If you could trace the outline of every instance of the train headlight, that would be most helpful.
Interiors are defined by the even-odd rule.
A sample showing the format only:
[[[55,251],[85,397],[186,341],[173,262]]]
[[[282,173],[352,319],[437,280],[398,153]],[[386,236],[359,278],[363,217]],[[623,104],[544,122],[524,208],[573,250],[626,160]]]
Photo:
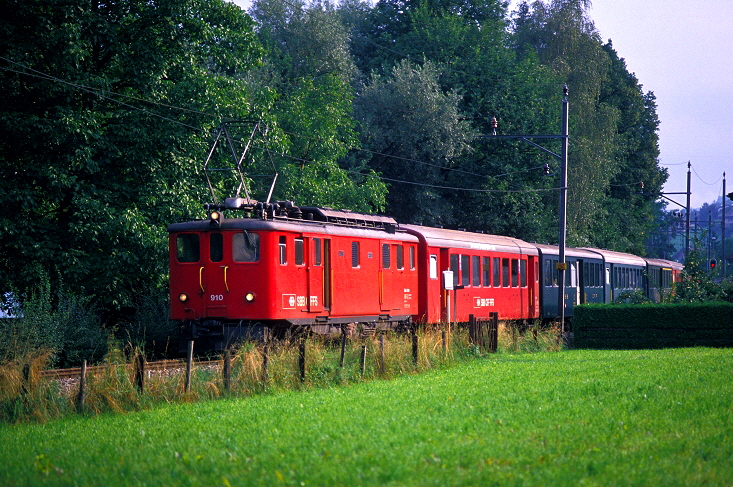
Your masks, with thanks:
[[[248,292],[244,297],[245,301],[248,302],[253,302],[255,298],[255,297],[254,293],[250,292]]]
[[[178,298],[181,303],[183,303],[187,302],[188,298],[188,296],[186,293],[182,293],[180,294],[179,294]]]
[[[222,215],[221,212],[217,211],[212,211],[210,214],[210,225],[213,227],[217,228],[221,226]]]

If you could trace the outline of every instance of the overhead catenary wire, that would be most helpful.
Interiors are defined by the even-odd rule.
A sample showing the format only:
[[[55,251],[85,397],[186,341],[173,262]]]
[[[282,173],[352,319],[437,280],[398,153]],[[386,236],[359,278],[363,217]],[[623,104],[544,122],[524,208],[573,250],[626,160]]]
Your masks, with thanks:
[[[203,129],[125,102],[113,97],[116,96],[173,109],[216,118],[216,115],[205,112],[158,102],[71,82],[63,79],[37,70],[0,55],[0,59],[26,70],[22,71],[5,67],[0,67],[1,70],[63,84],[99,97],[133,110],[177,124],[198,132],[205,131]],[[440,169],[479,177],[494,178],[537,170],[544,167],[544,165],[495,175],[477,173],[449,167],[405,157],[392,155],[355,147],[348,147],[349,150],[361,151],[374,155],[435,167]],[[535,190],[505,190],[495,189],[491,190],[471,188],[462,188],[427,184],[395,179],[377,175],[380,179],[398,183],[433,187],[437,189],[445,189],[462,191],[503,193],[543,191],[553,190],[551,188],[543,188]],[[303,163],[313,163],[313,161],[279,153],[279,157],[285,157]],[[287,135],[315,140],[322,139],[289,132],[283,132]],[[346,171],[350,173],[366,176],[365,174],[352,171]],[[263,150],[263,148],[254,146],[252,148]]]

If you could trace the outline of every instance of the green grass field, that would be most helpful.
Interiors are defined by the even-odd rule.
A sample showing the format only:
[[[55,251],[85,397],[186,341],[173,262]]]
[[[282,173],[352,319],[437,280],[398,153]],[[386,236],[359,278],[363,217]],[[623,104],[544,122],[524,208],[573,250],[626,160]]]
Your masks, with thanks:
[[[696,348],[643,351],[574,351],[494,356],[419,375],[336,388],[188,404],[176,404],[138,413],[69,418],[44,424],[0,425],[0,486],[66,485],[103,486],[130,485],[230,486],[249,485],[440,485],[660,485],[733,485],[733,350]]]

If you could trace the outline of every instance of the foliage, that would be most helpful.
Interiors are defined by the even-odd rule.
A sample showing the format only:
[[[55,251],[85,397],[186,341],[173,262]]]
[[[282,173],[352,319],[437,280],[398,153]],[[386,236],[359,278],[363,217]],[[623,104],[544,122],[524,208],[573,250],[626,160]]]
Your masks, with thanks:
[[[72,291],[116,310],[131,305],[138,290],[165,284],[165,224],[184,216],[196,215],[201,186],[193,166],[208,144],[204,130],[214,122],[206,111],[232,117],[246,115],[247,100],[244,85],[232,76],[257,64],[261,51],[255,40],[251,20],[236,7],[222,1],[177,2],[172,0],[101,3],[46,1],[15,2],[3,1],[0,49],[5,71],[0,83],[4,94],[0,112],[0,200],[7,211],[0,215],[0,226],[4,236],[0,250],[0,279],[23,292],[43,273],[62,277]]]
[[[529,355],[500,355],[411,377],[317,390],[193,404],[177,404],[138,413],[90,418],[72,418],[44,425],[26,424],[0,428],[2,444],[0,482],[6,485],[106,485],[155,484],[163,474],[170,485],[493,485],[502,486],[531,485],[729,485],[733,480],[731,468],[733,421],[731,371],[733,359],[728,351],[700,348],[677,350],[607,351],[575,351]]]
[[[687,256],[684,269],[681,276],[681,281],[675,285],[674,293],[671,297],[673,302],[684,302],[733,301],[733,282],[726,280],[715,282],[706,266],[706,261],[703,254],[701,239],[693,237],[690,250]]]
[[[717,302],[696,303],[659,304],[655,303],[611,305],[583,305],[576,308],[573,325],[575,335],[574,344],[580,348],[597,348],[636,349],[703,346],[724,347],[733,346],[733,322],[730,318],[733,314],[733,304]]]
[[[40,354],[45,355],[50,365],[65,367],[79,366],[84,358],[92,364],[104,357],[107,352],[109,332],[102,327],[100,310],[93,305],[89,297],[80,297],[67,290],[53,294],[49,279],[44,277],[36,288],[31,291],[16,314],[17,317],[0,320],[0,363],[20,362]]]

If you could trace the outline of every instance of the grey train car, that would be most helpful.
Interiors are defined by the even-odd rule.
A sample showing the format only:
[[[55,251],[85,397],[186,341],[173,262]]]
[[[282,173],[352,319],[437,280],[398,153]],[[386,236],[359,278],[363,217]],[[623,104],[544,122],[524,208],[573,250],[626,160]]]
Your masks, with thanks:
[[[568,267],[565,273],[565,315],[568,319],[573,316],[573,309],[575,305],[587,303],[605,303],[605,276],[603,268],[603,256],[595,252],[587,250],[574,248],[566,248],[565,256]],[[559,316],[558,307],[559,302],[558,295],[559,290],[558,281],[559,273],[556,269],[556,265],[559,260],[559,248],[553,245],[535,244],[539,251],[541,271],[540,296],[543,320],[551,320]]]

